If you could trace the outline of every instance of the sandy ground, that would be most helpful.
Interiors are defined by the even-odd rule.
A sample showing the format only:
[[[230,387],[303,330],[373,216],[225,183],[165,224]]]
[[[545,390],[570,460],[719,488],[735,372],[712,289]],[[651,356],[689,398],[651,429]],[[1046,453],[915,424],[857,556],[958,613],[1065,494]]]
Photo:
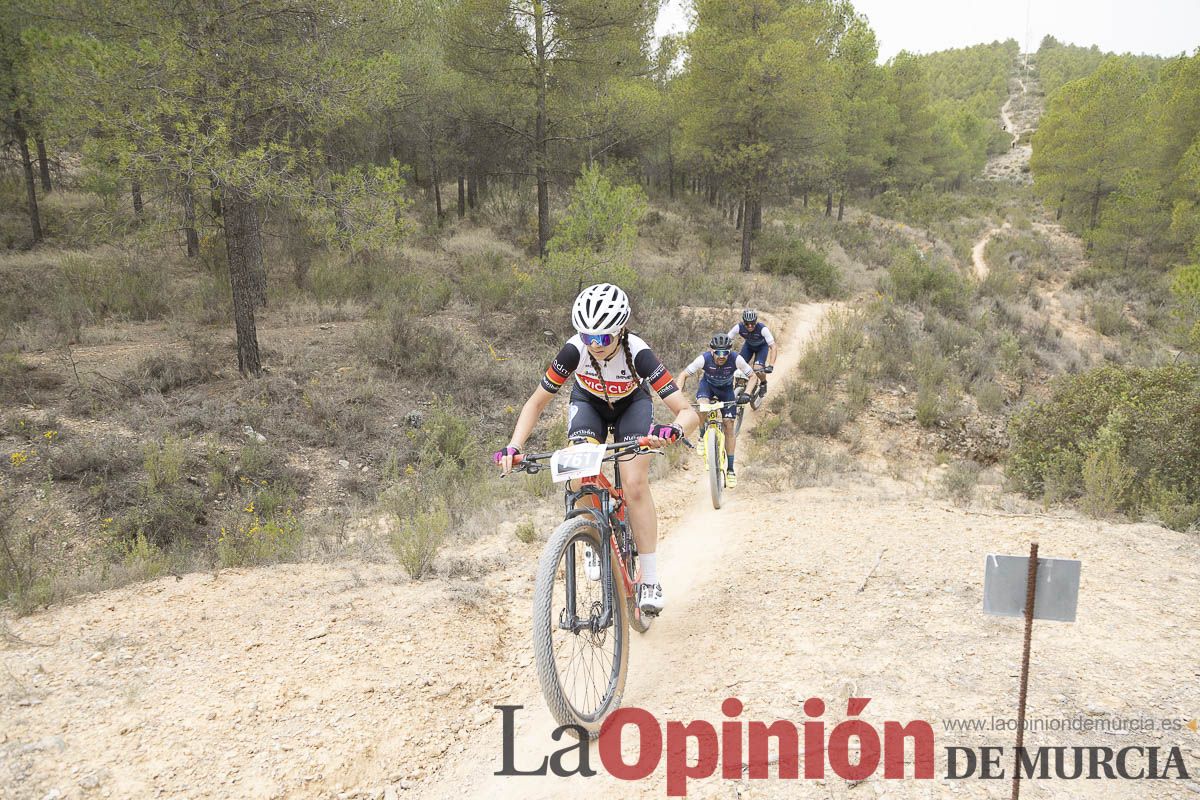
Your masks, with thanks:
[[[516,764],[526,768],[557,748],[532,667],[528,616],[538,544],[522,545],[503,524],[464,553],[471,565],[458,580],[413,583],[383,565],[303,565],[191,575],[113,591],[10,623],[0,654],[0,798],[181,797],[664,797],[664,766],[638,784],[595,778],[503,777],[499,704],[525,705],[517,719]],[[899,494],[869,476],[835,487],[773,493],[761,480],[752,455],[742,457],[741,484],[721,511],[711,509],[697,469],[677,473],[656,488],[664,529],[661,564],[671,606],[647,635],[634,638],[625,703],[650,710],[659,720],[721,720],[720,702],[731,695],[744,701],[744,720],[804,719],[799,705],[810,696],[825,700],[828,730],[844,718],[848,697],[870,697],[867,721],[924,719],[935,725],[938,775],[945,775],[944,746],[1010,745],[1011,734],[945,732],[940,720],[1014,715],[1021,623],[981,614],[982,563],[987,552],[1025,553],[1031,539],[1040,541],[1043,555],[1083,559],[1080,613],[1076,624],[1040,623],[1034,637],[1029,714],[1043,716],[1196,716],[1198,670],[1186,639],[1200,626],[1200,560],[1193,537],[1146,525],[1121,525],[1044,515],[1009,516],[950,509],[934,499]],[[692,797],[997,797],[998,781],[887,781],[877,776],[854,786],[830,774],[826,781],[695,780],[688,787]],[[1193,797],[1200,785],[1181,781],[1155,783],[1050,781],[1024,784],[1025,797]],[[1200,736],[1185,730],[1132,736],[1036,734],[1029,744],[1182,744],[1193,773],[1200,772]],[[786,325],[778,378],[784,378],[825,309],[801,306]]]
[[[972,264],[975,276],[978,280],[983,281],[987,276],[989,272],[989,268],[984,256],[984,252],[988,243],[992,237],[1002,232],[1011,228],[1011,223],[1005,222],[1002,226],[990,229],[974,246],[972,250]]]

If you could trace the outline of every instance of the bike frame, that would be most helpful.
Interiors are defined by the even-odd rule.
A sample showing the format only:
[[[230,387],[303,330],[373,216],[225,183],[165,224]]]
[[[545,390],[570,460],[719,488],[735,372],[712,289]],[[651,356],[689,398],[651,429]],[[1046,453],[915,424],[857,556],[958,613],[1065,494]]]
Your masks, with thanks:
[[[601,581],[606,582],[612,573],[614,563],[619,565],[619,573],[625,596],[634,596],[634,577],[629,574],[623,554],[623,548],[633,545],[626,521],[626,508],[622,491],[618,456],[613,459],[615,477],[611,483],[603,473],[581,479],[579,490],[566,492],[564,498],[567,519],[583,516],[592,516],[601,534]],[[575,608],[575,571],[567,570],[566,585],[568,618],[560,621],[559,627],[577,633],[585,629],[599,630],[610,626],[614,612],[611,593],[605,592],[600,616],[593,625],[580,621]],[[568,545],[568,562],[573,564],[575,543]],[[628,541],[618,544],[615,534],[618,529]],[[595,502],[589,502],[578,508],[579,502],[585,498],[595,498]]]

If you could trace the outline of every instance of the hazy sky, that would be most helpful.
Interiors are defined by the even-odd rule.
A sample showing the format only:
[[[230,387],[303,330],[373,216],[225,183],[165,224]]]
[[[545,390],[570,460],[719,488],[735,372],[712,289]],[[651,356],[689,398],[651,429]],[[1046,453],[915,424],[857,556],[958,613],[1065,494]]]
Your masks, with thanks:
[[[1095,44],[1105,51],[1171,55],[1194,52],[1200,45],[1200,0],[1017,0],[1006,3],[977,3],[966,0],[854,0],[855,9],[866,15],[879,40],[881,61],[889,58],[902,49],[925,52],[1013,38],[1025,49],[1028,16],[1028,42],[1034,51],[1043,36],[1049,34],[1064,42],[1088,46]],[[656,27],[656,34],[684,31],[687,26],[687,0],[665,0]]]

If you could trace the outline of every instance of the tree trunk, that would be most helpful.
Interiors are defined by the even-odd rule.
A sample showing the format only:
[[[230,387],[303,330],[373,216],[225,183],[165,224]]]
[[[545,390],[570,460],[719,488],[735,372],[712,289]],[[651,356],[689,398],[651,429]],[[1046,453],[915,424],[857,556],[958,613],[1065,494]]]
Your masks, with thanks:
[[[833,194],[831,190],[827,192],[825,215],[827,217],[832,216]]]
[[[136,178],[131,180],[131,189],[133,209],[136,217],[140,218],[143,216],[144,208],[142,197],[142,189],[140,180]]]
[[[262,371],[256,328],[255,310],[258,306],[259,282],[258,275],[262,273],[262,253],[259,222],[253,200],[246,191],[237,187],[226,187],[224,202],[225,237],[236,328],[239,370],[243,376],[261,377]]]
[[[546,44],[544,33],[544,8],[540,2],[534,2],[534,10],[536,62],[536,101],[537,105],[535,128],[535,168],[537,184],[538,222],[538,256],[544,258],[550,234],[550,224],[547,169],[548,154],[547,139],[547,89]]]
[[[844,215],[845,203],[845,193],[843,189],[839,196],[838,210],[837,219],[839,222],[843,220]]]
[[[809,203],[809,191],[805,190],[803,193],[803,207],[807,210]]]
[[[476,173],[476,182],[477,186],[476,191],[476,201],[477,205],[480,203],[481,199],[487,195],[488,187],[487,175],[486,172]]]
[[[431,171],[435,200],[436,221],[440,227],[443,219],[443,210],[440,192],[440,170],[436,158],[431,155]]]
[[[52,187],[47,153],[43,137],[39,134],[34,137],[37,151],[41,183],[44,194],[48,194],[52,191]]]
[[[477,209],[479,204],[478,199],[478,178],[475,172],[468,172],[466,187],[466,201],[469,208],[473,210]]]
[[[182,188],[182,201],[185,224],[184,228],[185,232],[187,252],[187,257],[192,258],[199,256],[200,248],[196,226],[195,203],[193,191],[189,180]]]
[[[745,202],[743,199],[738,205],[735,225],[735,229],[741,230],[743,226],[743,221],[745,209]]]
[[[14,110],[14,133],[18,142],[26,184],[28,208],[32,234],[32,243],[36,245],[43,240],[43,233],[40,221],[40,215],[37,200],[34,172],[27,140],[27,135],[22,123],[20,111]]]
[[[751,218],[751,228],[752,232],[756,232],[762,229],[762,208],[760,199],[755,199],[753,206],[753,212]]]
[[[742,224],[741,261],[740,266],[742,272],[749,272],[751,262],[752,232],[753,224],[748,221],[744,220],[747,224]],[[743,203],[743,208],[748,209],[752,209],[756,200],[747,195]]]
[[[1097,227],[1099,208],[1101,196],[1101,185],[1098,181],[1096,187],[1093,193],[1089,225],[1089,229],[1093,230]]]
[[[674,166],[672,144],[672,136],[671,131],[668,127],[667,136],[667,163],[668,175],[669,197],[673,201],[675,197],[674,174]]]
[[[466,212],[465,178],[461,171],[458,173],[457,186],[457,215],[459,219],[464,219]]]

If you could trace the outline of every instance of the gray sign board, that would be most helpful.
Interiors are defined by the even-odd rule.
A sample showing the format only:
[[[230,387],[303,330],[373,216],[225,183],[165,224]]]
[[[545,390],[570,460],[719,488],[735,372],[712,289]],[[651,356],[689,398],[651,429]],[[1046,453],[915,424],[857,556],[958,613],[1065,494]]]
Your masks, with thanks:
[[[1075,621],[1080,577],[1081,564],[1080,560],[1049,558],[1039,558],[1037,564],[1036,592],[1034,606],[1034,617],[1038,619],[1071,622]],[[1029,557],[989,554],[985,560],[984,595],[984,613],[993,615],[1024,617]]]

